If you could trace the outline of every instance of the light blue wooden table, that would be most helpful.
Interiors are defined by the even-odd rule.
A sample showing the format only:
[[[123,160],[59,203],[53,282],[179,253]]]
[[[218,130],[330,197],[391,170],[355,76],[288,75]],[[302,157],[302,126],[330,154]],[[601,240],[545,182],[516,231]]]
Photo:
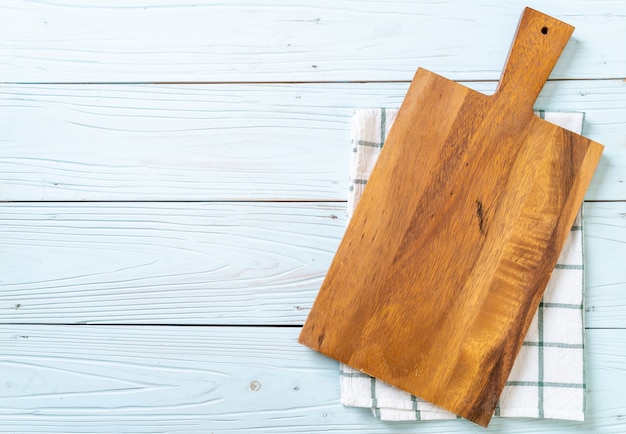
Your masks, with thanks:
[[[4,0],[0,5],[0,329],[0,433],[222,433],[255,432],[453,433],[486,431],[468,422],[388,423],[377,421],[367,409],[346,409],[339,404],[337,363],[296,344],[296,338],[344,231],[348,175],[350,115],[355,108],[398,107],[416,68],[421,66],[485,92],[494,91],[520,12],[526,4],[575,25],[577,30],[535,106],[546,110],[586,112],[585,135],[607,146],[585,202],[586,351],[587,421],[583,423],[541,420],[495,419],[487,432],[626,432],[626,4],[625,0],[497,2],[471,1],[268,1],[70,0],[30,1]]]

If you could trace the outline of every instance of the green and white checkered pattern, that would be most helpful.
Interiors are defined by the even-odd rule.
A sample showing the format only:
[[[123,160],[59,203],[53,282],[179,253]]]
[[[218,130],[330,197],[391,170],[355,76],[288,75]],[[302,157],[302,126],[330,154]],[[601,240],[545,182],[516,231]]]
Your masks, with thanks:
[[[495,416],[506,417],[526,417],[584,421],[585,391],[583,357],[583,281],[582,216],[579,212],[556,266],[545,293],[499,401]],[[346,406],[371,408],[376,416],[384,420],[420,420],[453,419],[457,416],[345,365],[340,365],[341,402]],[[356,206],[397,113],[397,109],[372,109],[355,111],[352,122],[352,154],[348,208],[349,215]],[[575,132],[582,133],[583,114],[538,111],[538,115],[551,122]]]

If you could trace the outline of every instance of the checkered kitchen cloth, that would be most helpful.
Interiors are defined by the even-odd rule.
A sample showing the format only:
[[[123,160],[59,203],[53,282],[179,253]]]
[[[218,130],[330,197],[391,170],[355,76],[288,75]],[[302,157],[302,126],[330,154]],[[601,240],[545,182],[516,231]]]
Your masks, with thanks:
[[[584,421],[585,389],[583,370],[583,269],[581,212],[579,212],[545,293],[499,401],[495,416],[508,417],[526,417]],[[385,420],[419,420],[452,419],[457,416],[383,382],[342,364],[340,370],[341,403],[346,406],[371,408],[376,417]],[[397,113],[396,109],[357,110],[352,117],[352,153],[350,191],[348,202],[348,215],[354,209],[366,184],[378,155]],[[551,122],[578,133],[582,131],[583,113],[560,113],[539,111],[538,115]]]

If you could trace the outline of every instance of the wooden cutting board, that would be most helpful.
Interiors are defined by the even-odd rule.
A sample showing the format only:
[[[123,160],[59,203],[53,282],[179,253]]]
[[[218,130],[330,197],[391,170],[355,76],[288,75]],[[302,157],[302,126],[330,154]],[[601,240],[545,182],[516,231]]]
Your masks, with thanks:
[[[531,108],[573,31],[573,27],[527,7],[523,13],[496,93],[488,97],[421,68],[417,71],[375,167],[299,338],[300,343],[486,427],[536,310],[602,152],[603,146],[536,117]]]

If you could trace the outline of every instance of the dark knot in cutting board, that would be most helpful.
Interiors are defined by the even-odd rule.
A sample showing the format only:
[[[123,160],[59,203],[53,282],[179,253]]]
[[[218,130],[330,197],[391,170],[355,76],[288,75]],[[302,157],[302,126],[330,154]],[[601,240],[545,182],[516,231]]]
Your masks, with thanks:
[[[483,205],[481,201],[477,199],[476,202],[476,215],[478,219],[478,223],[479,231],[482,235],[485,235],[485,224],[483,212]]]

